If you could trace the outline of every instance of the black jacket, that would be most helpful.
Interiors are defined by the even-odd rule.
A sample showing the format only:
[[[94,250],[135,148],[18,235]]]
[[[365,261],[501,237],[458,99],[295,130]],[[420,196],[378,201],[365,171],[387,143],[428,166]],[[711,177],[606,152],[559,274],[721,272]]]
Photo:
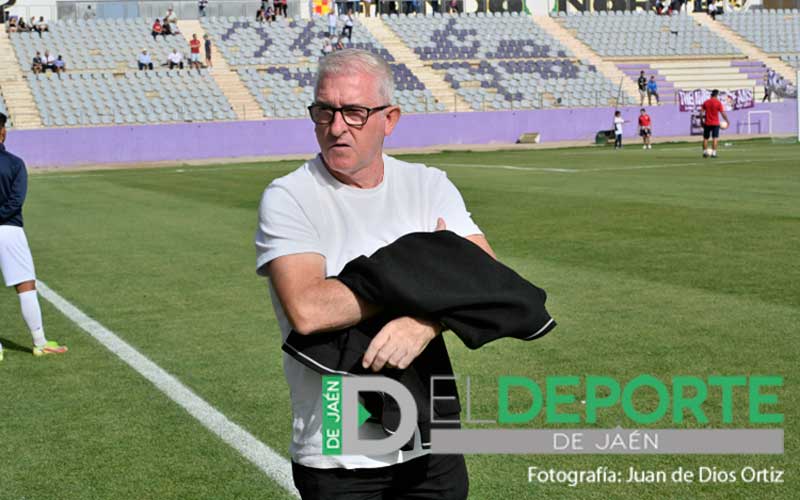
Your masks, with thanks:
[[[491,341],[505,337],[533,340],[549,332],[556,324],[545,309],[546,293],[488,255],[475,244],[449,231],[439,231],[431,233],[412,233],[377,251],[370,257],[361,256],[348,263],[337,278],[366,301],[382,306],[382,314],[345,330],[307,335],[291,332],[283,346],[283,350],[308,367],[322,374],[341,373],[356,375],[369,373],[361,365],[361,360],[371,340],[389,320],[403,316],[427,318],[439,321],[454,332],[469,348],[475,349]],[[418,425],[423,446],[428,447],[430,428],[458,427],[460,408],[456,386],[452,380],[436,382],[435,396],[454,396],[451,400],[435,399],[433,409],[437,420],[452,420],[452,424],[431,423],[430,384],[432,376],[452,376],[453,372],[443,337],[439,334],[406,370],[384,369],[381,374],[398,380],[414,395],[418,408]],[[370,397],[365,402],[365,407],[380,420],[387,431],[395,431],[399,423],[399,411],[392,399]]]
[[[22,207],[27,193],[27,172],[24,162],[18,157],[6,151],[4,145],[0,142],[0,225],[7,225],[23,227]]]

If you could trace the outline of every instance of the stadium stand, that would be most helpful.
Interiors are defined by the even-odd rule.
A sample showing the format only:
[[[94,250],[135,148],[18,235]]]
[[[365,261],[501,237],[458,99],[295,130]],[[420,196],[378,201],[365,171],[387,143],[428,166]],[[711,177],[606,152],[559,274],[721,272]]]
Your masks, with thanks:
[[[230,65],[236,67],[251,65],[272,66],[316,63],[320,56],[324,41],[328,36],[328,26],[324,17],[316,16],[310,20],[278,18],[273,23],[259,23],[245,17],[233,18],[201,18],[201,24]],[[395,59],[356,19],[352,37],[352,43],[346,45],[367,50],[380,54],[391,63]],[[341,33],[341,22],[337,31]]]
[[[744,35],[725,23],[729,22],[727,15],[740,16],[760,16],[760,18],[769,18],[773,14],[765,13],[755,14],[755,10],[747,13],[727,14],[717,17],[717,21],[712,20],[709,16],[697,13],[692,14],[696,21],[704,25],[721,37],[736,45],[745,54],[748,59],[761,62],[790,82],[796,83],[796,70],[784,59],[777,54],[772,54]],[[776,20],[776,29],[786,33],[792,29],[780,24]],[[800,45],[795,45],[794,53],[800,52]],[[786,16],[792,11],[783,11]],[[763,35],[769,39],[773,35]],[[757,26],[761,23],[752,23]],[[768,26],[762,29],[769,30]],[[750,23],[746,20],[745,25]]]
[[[9,128],[13,126],[13,120],[11,120],[11,117],[9,113],[6,105],[4,96],[2,94],[2,90],[0,87],[0,113],[2,113],[7,116],[9,120],[7,123],[7,127],[10,127]]]
[[[597,72],[595,67],[574,59],[574,54],[529,18],[515,13],[505,13],[493,15],[479,13],[459,15],[408,16],[391,14],[383,17],[384,22],[424,61],[429,61],[432,69],[444,72],[444,78],[473,110],[530,109],[557,106],[603,106],[615,104],[620,88]]]
[[[195,121],[214,121],[234,119],[235,115],[227,99],[213,80],[204,72],[167,70],[159,71],[127,72],[120,78],[109,72],[93,73],[69,73],[62,75],[40,74],[31,79],[32,92],[45,126],[111,125]]]
[[[30,62],[37,51],[49,50],[51,54],[63,56],[69,71],[88,71],[137,69],[137,56],[144,49],[148,50],[156,66],[165,62],[169,53],[176,48],[184,54],[187,50],[186,41],[182,36],[176,35],[152,39],[150,22],[142,18],[132,19],[111,19],[50,21],[50,33],[44,33],[41,38],[35,33],[11,33],[11,41],[24,72],[31,73]]]
[[[573,31],[576,37],[583,41],[599,54],[608,57],[653,57],[678,56],[742,55],[737,48],[695,21],[691,16],[684,14],[668,16],[660,16],[642,11],[606,12],[605,11],[567,15],[559,18],[569,30]]]
[[[718,20],[764,51],[771,54],[782,54],[786,53],[797,54],[800,50],[800,10],[796,9],[787,10],[783,9],[767,10],[758,9],[745,12],[732,12],[719,17]]]
[[[258,23],[242,18],[205,18],[201,21],[203,28],[207,31],[225,59],[238,73],[240,78],[258,103],[266,118],[299,118],[307,115],[307,107],[313,100],[314,73],[329,32],[326,17],[315,17],[310,20],[288,20],[280,17],[274,23]],[[397,63],[391,53],[356,19],[351,42],[344,41],[345,46],[368,50],[384,57],[392,67],[395,83],[395,100],[407,113],[445,111],[445,106],[437,101],[424,84],[405,64]],[[341,33],[341,20],[337,32]]]
[[[38,112],[35,107],[30,105],[33,99],[21,67],[12,48],[9,37],[5,33],[5,26],[0,33],[0,92],[3,96],[4,104],[15,127],[22,128],[32,128],[41,127],[41,122]]]
[[[572,56],[567,49],[548,34],[533,24],[527,16],[521,16],[517,13],[503,13],[499,15],[489,15],[480,13],[460,15],[410,16],[393,14],[383,16],[384,22],[416,53],[424,60],[477,60],[523,58],[564,58]]]

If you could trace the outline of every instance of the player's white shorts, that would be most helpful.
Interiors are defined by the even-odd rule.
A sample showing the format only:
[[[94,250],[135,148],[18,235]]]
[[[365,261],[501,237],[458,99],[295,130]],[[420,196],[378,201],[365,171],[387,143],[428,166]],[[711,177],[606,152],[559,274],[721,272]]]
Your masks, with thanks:
[[[35,280],[35,271],[33,261],[24,230],[20,227],[7,225],[0,225],[0,272],[2,273],[6,286],[13,286],[28,281]]]
[[[190,56],[190,61],[193,62],[200,62],[200,54],[198,53],[191,53]]]

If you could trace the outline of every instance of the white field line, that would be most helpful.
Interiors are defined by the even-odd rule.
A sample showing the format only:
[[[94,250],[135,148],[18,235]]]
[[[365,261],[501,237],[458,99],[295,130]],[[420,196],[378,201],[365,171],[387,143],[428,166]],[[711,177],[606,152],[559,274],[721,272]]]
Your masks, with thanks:
[[[169,398],[184,409],[204,426],[241,454],[292,495],[299,498],[299,494],[293,484],[291,465],[288,460],[284,458],[220,412],[171,375],[108,329],[87,315],[47,286],[43,281],[37,281],[37,288],[40,295],[54,306],[69,319],[154,385]]]
[[[503,165],[486,165],[470,164],[440,163],[430,166],[441,167],[496,169],[538,172],[563,173],[574,174],[578,173],[633,170],[648,169],[656,169],[677,167],[702,165],[709,166],[731,164],[745,164],[787,161],[787,158],[772,158],[770,159],[748,160],[719,160],[707,159],[699,161],[676,163],[636,165],[631,166],[598,168],[583,168],[579,169],[567,168],[552,168],[530,167]]]

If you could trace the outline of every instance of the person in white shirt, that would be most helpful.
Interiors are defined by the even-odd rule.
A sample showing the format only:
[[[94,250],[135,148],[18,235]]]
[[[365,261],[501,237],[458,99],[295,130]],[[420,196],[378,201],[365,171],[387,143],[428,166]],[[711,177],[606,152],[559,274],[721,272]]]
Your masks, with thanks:
[[[145,48],[141,53],[138,58],[138,70],[145,70],[147,69],[152,70],[154,69],[151,56]]]
[[[473,242],[493,257],[492,249],[467,210],[461,195],[443,171],[420,164],[407,163],[382,154],[384,139],[392,134],[400,118],[401,108],[392,104],[393,84],[392,72],[384,59],[364,50],[344,49],[320,59],[313,105],[308,107],[321,153],[293,172],[272,182],[262,194],[255,240],[257,273],[269,277],[268,286],[283,340],[292,329],[303,335],[346,328],[380,312],[377,307],[364,301],[338,280],[325,278],[337,275],[350,259],[370,254],[409,233],[446,228]],[[321,426],[321,376],[284,353],[284,370],[290,389],[293,416],[291,452],[294,481],[303,499],[341,500],[356,491],[370,498],[414,498],[461,500],[467,498],[468,480],[463,455],[430,455],[416,435],[413,449],[379,456],[323,454]],[[377,372],[383,368],[405,369],[441,331],[440,324],[420,318],[402,317],[389,321],[373,340],[362,360],[363,367]],[[380,425],[367,422],[360,429],[370,437],[386,437]]]
[[[45,71],[49,69],[54,72],[56,71],[55,64],[55,57],[46,50],[42,58],[42,62],[44,70]]]
[[[168,63],[169,69],[173,69],[177,66],[180,70],[184,68],[183,60],[183,56],[177,49],[173,49],[173,52],[168,55]]]
[[[352,9],[348,10],[347,14],[342,16],[344,23],[344,27],[340,39],[347,35],[348,41],[349,44],[352,38],[352,34],[354,23],[353,13]]]
[[[613,121],[614,125],[615,141],[615,149],[619,149],[623,148],[622,143],[623,125],[625,121],[621,116],[621,111],[615,111],[614,119]]]
[[[172,7],[169,7],[166,15],[164,19],[167,23],[172,24],[177,23],[178,19]]]
[[[328,22],[329,36],[336,36],[337,32],[337,17],[332,8],[328,14],[327,18]]]

